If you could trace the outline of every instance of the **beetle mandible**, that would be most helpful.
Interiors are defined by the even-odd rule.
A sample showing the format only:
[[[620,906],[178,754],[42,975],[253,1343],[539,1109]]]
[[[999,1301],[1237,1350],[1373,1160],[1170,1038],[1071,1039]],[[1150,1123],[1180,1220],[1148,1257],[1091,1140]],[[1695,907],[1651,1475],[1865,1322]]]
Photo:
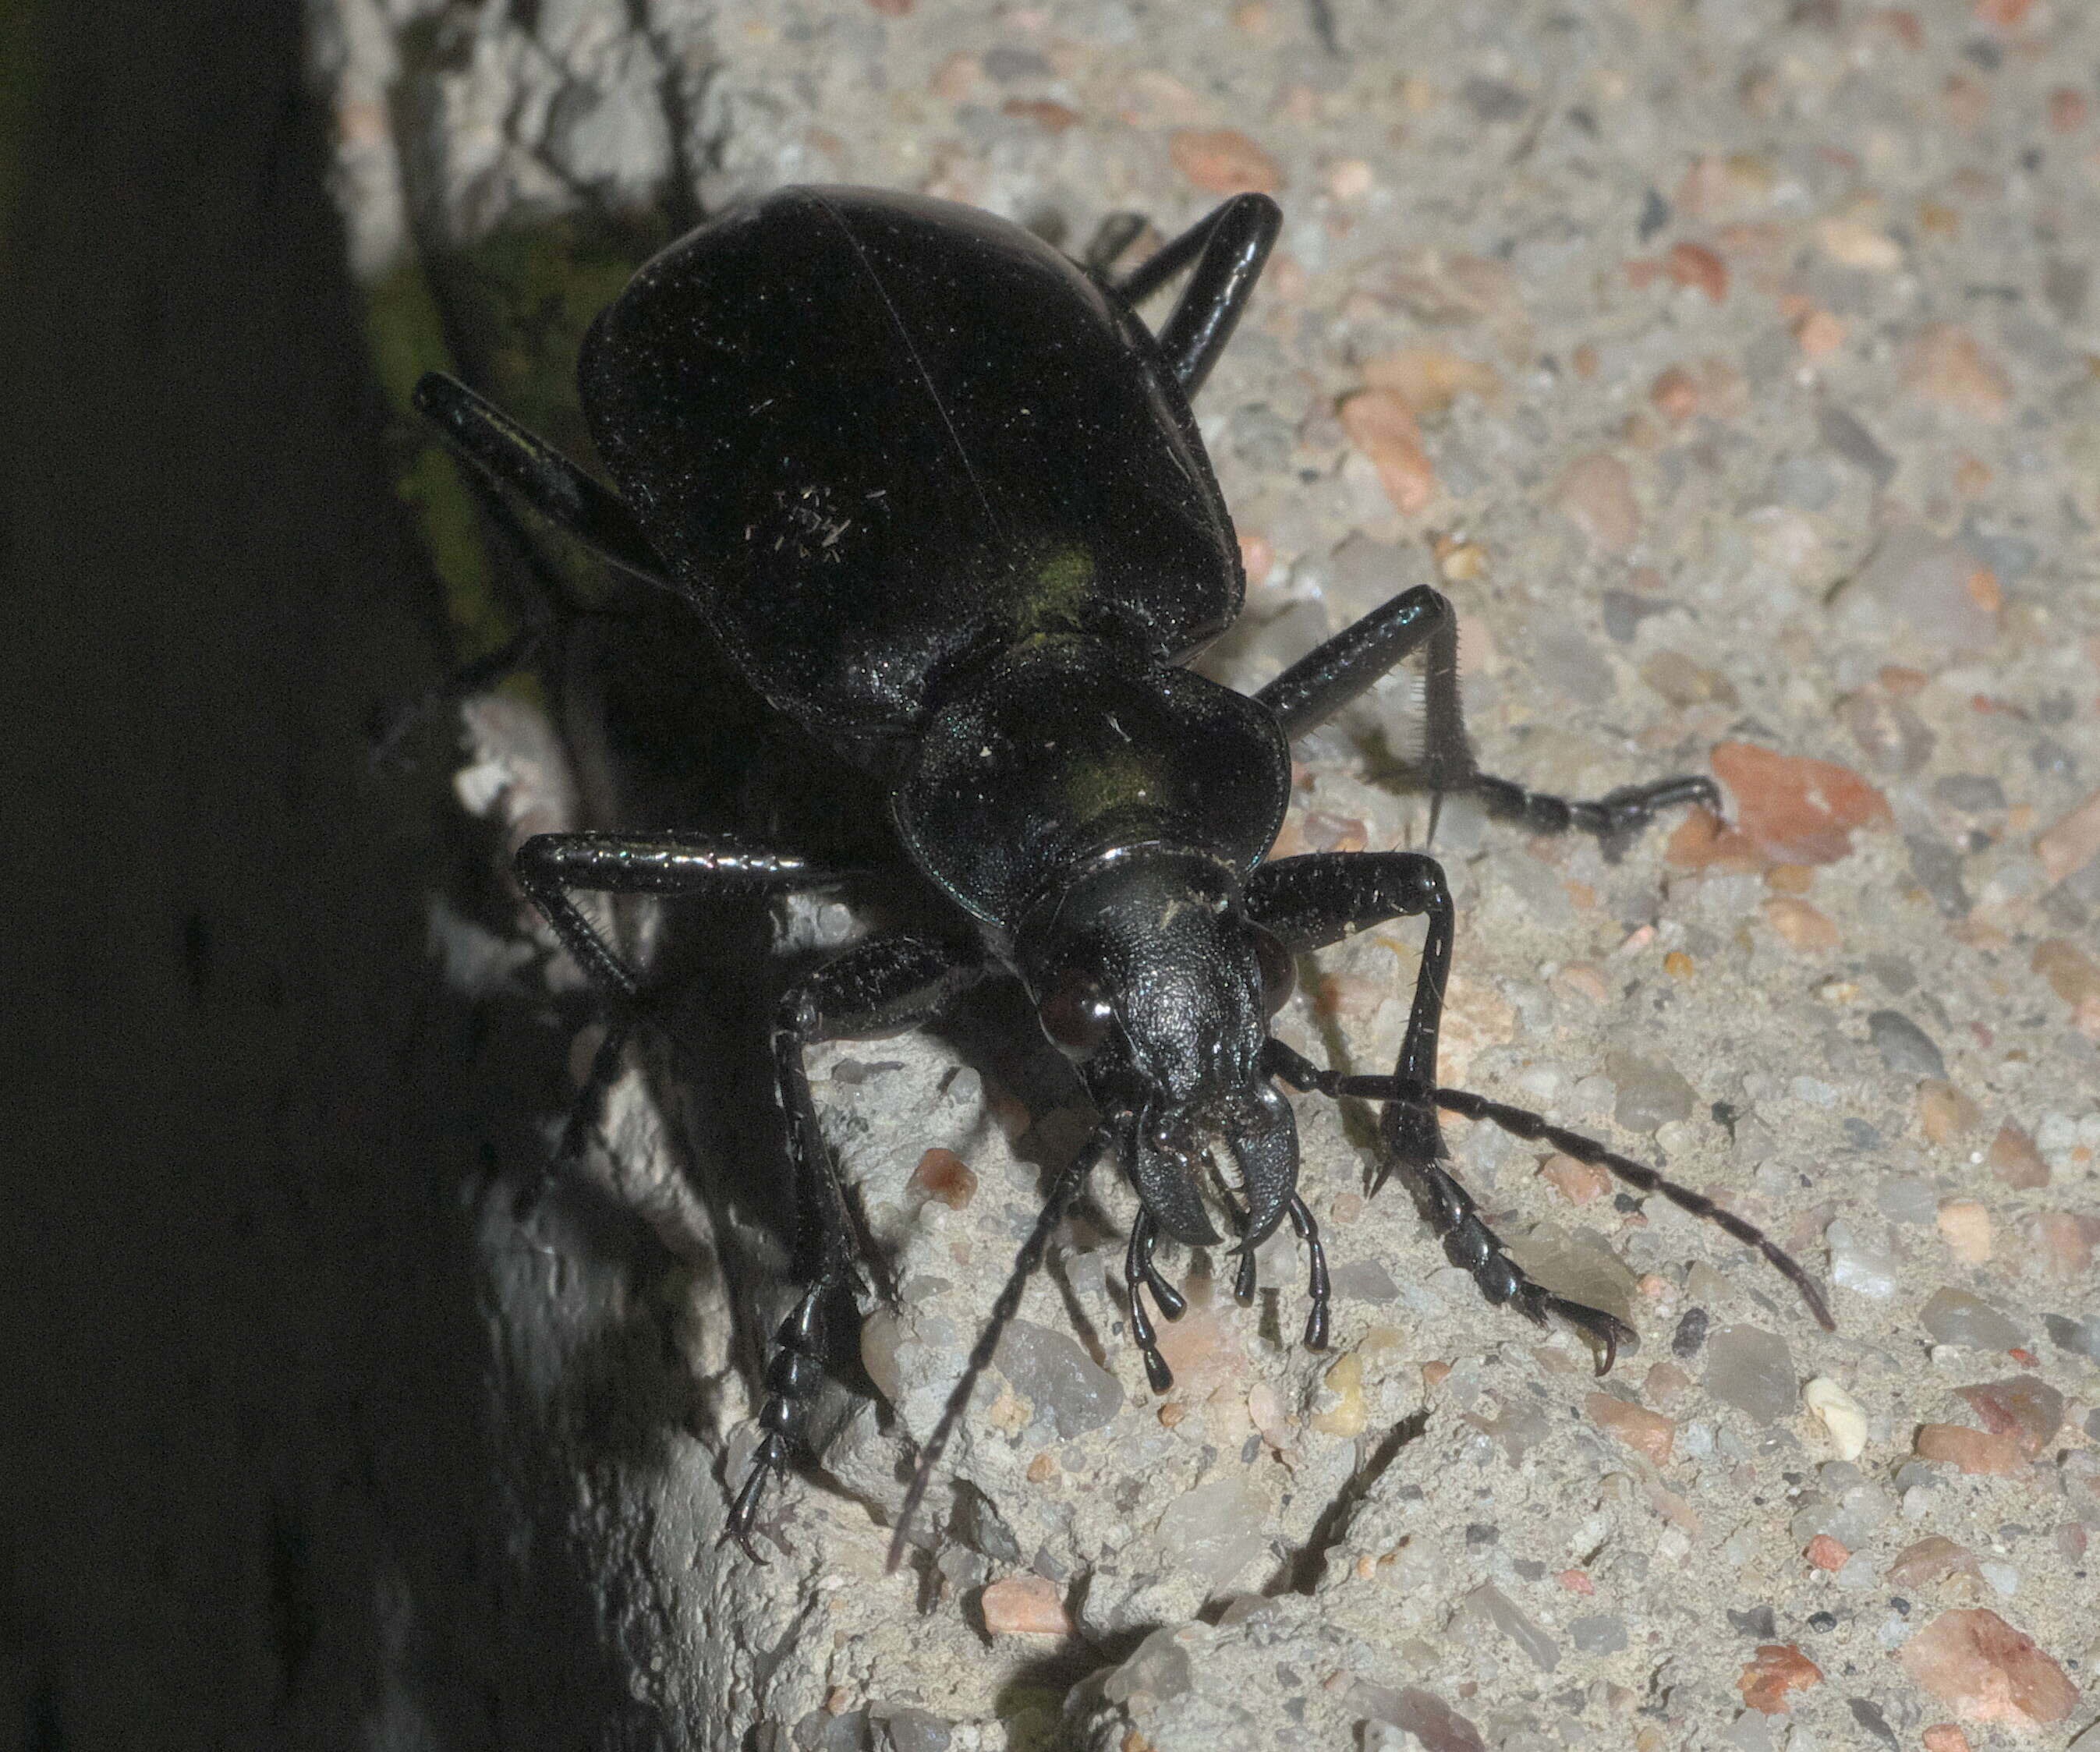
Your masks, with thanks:
[[[1407,589],[1246,696],[1183,667],[1239,615],[1245,587],[1236,538],[1189,408],[1246,306],[1282,222],[1266,196],[1238,195],[1125,276],[1114,271],[1136,227],[1111,225],[1083,263],[989,214],[928,198],[848,188],[788,188],[710,221],[649,262],[590,329],[578,372],[583,409],[615,492],[448,377],[426,377],[416,401],[458,452],[616,567],[688,600],[761,694],[884,785],[902,853],[953,906],[949,933],[880,935],[845,949],[790,988],[775,1011],[772,1044],[795,1189],[801,1298],[774,1335],[757,1451],[727,1520],[747,1551],[761,1494],[799,1446],[819,1380],[827,1300],[860,1282],[855,1229],[817,1123],[803,1059],[811,1044],[907,1030],[988,973],[1019,978],[1048,1038],[1077,1065],[1099,1122],[1053,1186],[920,1461],[891,1553],[1056,1225],[1094,1166],[1113,1157],[1139,1198],[1125,1252],[1130,1327],[1155,1391],[1171,1382],[1145,1298],[1171,1320],[1185,1304],[1154,1262],[1158,1242],[1218,1242],[1203,1189],[1220,1144],[1237,1172],[1224,1203],[1238,1232],[1237,1295],[1255,1295],[1255,1247],[1287,1220],[1308,1254],[1307,1346],[1326,1344],[1330,1287],[1320,1232],[1299,1187],[1296,1123],[1278,1086],[1381,1102],[1379,1181],[1398,1173],[1445,1247],[1492,1303],[1572,1322],[1598,1345],[1600,1374],[1634,1335],[1615,1316],[1552,1295],[1511,1260],[1446,1164],[1438,1110],[1493,1123],[1665,1196],[1764,1253],[1831,1323],[1814,1280],[1757,1229],[1692,1189],[1534,1114],[1437,1083],[1437,1042],[1454,921],[1442,868],[1424,852],[1326,853],[1265,861],[1289,800],[1290,744],[1411,657],[1424,665],[1420,780],[1434,798],[1463,792],[1533,830],[1626,836],[1665,805],[1718,803],[1710,779],[1678,776],[1570,802],[1479,771],[1462,722],[1452,608],[1429,586]],[[590,1081],[602,1089],[643,995],[641,978],[581,913],[574,890],[672,896],[828,886],[844,875],[790,850],[693,834],[577,832],[534,837],[517,854],[519,881],[615,1012]],[[1396,916],[1420,915],[1427,932],[1404,1040],[1390,1075],[1340,1076],[1268,1035],[1299,955]],[[1155,334],[1136,308],[1185,271],[1187,283]]]

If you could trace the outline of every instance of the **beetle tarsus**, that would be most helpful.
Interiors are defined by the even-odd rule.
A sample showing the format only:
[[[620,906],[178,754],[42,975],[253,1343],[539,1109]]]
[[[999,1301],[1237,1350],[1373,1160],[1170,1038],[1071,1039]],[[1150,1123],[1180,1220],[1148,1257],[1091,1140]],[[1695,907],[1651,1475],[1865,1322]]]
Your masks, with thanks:
[[[1325,1251],[1316,1220],[1301,1196],[1294,1195],[1288,1207],[1288,1216],[1296,1234],[1305,1243],[1308,1256],[1308,1308],[1304,1339],[1305,1348],[1317,1351],[1326,1349],[1329,1340],[1331,1282]]]

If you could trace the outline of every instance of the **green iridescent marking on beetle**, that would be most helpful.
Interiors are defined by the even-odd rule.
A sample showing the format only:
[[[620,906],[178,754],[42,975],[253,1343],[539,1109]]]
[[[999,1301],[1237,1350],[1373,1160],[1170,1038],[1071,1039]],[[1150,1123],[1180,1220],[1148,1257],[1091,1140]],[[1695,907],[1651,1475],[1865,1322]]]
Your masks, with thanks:
[[[1079,624],[1083,608],[1093,593],[1096,574],[1092,552],[1079,545],[1068,545],[1054,549],[1021,580],[1014,609],[1015,629],[1023,636],[1068,631]]]
[[[1114,748],[1074,751],[1064,775],[1065,800],[1077,821],[1088,825],[1109,816],[1144,810],[1154,803],[1150,792],[1159,777],[1158,770],[1127,744]]]

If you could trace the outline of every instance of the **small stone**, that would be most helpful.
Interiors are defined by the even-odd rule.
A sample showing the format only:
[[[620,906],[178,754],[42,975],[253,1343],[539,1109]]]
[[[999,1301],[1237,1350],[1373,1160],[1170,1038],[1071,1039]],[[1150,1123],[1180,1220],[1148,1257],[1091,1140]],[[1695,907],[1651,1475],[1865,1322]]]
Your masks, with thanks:
[[[1992,1435],[2011,1437],[2029,1460],[2039,1457],[2062,1427],[2065,1404],[2062,1393],[2033,1375],[2023,1375],[2001,1381],[1973,1385],[1958,1389],[1959,1394],[1976,1411]]]
[[[1877,771],[1895,776],[1907,776],[1920,770],[1930,758],[1937,739],[1906,702],[1878,688],[1868,688],[1845,696],[1839,703],[1837,714],[1867,757],[1868,764]]]
[[[1639,672],[1645,683],[1670,703],[1682,707],[1711,703],[1729,706],[1738,703],[1739,697],[1732,685],[1718,671],[1697,664],[1679,652],[1662,650],[1642,663]]]
[[[1891,1071],[1938,1078],[1945,1076],[1945,1064],[1938,1046],[1923,1030],[1899,1012],[1884,1008],[1870,1013],[1868,1022],[1870,1039]]]
[[[871,1719],[884,1731],[877,1743],[886,1752],[947,1752],[952,1743],[951,1724],[925,1710],[904,1705],[876,1706],[870,1712]]]
[[[1957,1199],[1943,1202],[1938,1209],[1939,1229],[1949,1248],[1964,1263],[1974,1265],[1987,1263],[1992,1256],[1993,1246],[1992,1222],[1988,1208],[1975,1200]]]
[[[1736,824],[1723,830],[1710,812],[1696,810],[1676,832],[1667,850],[1670,860],[1681,867],[1703,867],[1717,863],[1757,870],[1776,863],[1825,864],[1850,854],[1853,829],[1891,819],[1886,798],[1846,768],[1829,762],[1789,757],[1746,743],[1723,743],[1713,752],[1711,767],[1734,795]]]
[[[1435,489],[1434,471],[1422,446],[1414,417],[1399,391],[1374,386],[1344,397],[1337,413],[1352,444],[1371,462],[1388,500],[1402,516],[1412,516],[1428,505]]]
[[[1762,1605],[1745,1610],[1724,1609],[1728,1622],[1740,1635],[1762,1640],[1769,1640],[1776,1635],[1776,1623],[1774,1609],[1768,1605]]]
[[[1852,413],[1833,404],[1824,404],[1817,412],[1818,432],[1825,445],[1846,461],[1863,470],[1871,478],[1877,489],[1886,488],[1897,470],[1897,463]]]
[[[1831,1269],[1833,1282],[1838,1286],[1877,1300],[1887,1300],[1894,1296],[1899,1285],[1899,1268],[1896,1259],[1886,1250],[1870,1247],[1858,1241],[1843,1225],[1831,1225]]]
[[[1538,1172],[1572,1203],[1579,1205],[1587,1203],[1610,1191],[1613,1184],[1608,1172],[1557,1153],[1546,1158]]]
[[[1247,192],[1275,194],[1283,187],[1283,175],[1276,161],[1246,135],[1234,130],[1183,130],[1176,133],[1170,142],[1170,155],[1177,169],[1193,183],[1211,193],[1224,195]]]
[[[2096,790],[2076,807],[2037,837],[2034,848],[2053,884],[2061,883],[2085,868],[2100,852],[2100,790]]]
[[[2006,799],[1999,780],[1985,774],[1955,774],[1942,777],[1934,783],[1935,797],[1965,814],[1988,814],[2006,809]]]
[[[1337,1402],[1329,1409],[1315,1414],[1311,1420],[1312,1427],[1324,1434],[1350,1439],[1361,1434],[1369,1419],[1362,1386],[1362,1365],[1361,1357],[1353,1350],[1338,1358],[1326,1371],[1322,1384],[1326,1391],[1335,1395]]]
[[[1461,395],[1471,395],[1485,401],[1499,401],[1505,388],[1502,375],[1495,368],[1438,348],[1410,347],[1365,360],[1361,369],[1369,385],[1397,391],[1414,415],[1427,418],[1446,413]]]
[[[1864,1408],[1840,1384],[1825,1375],[1813,1378],[1803,1389],[1802,1397],[1811,1414],[1824,1425],[1840,1459],[1849,1463],[1858,1459],[1864,1449],[1869,1423]]]
[[[1754,1661],[1743,1668],[1736,1683],[1747,1707],[1765,1714],[1789,1712],[1787,1693],[1821,1683],[1823,1672],[1795,1645],[1761,1645]]]
[[[1921,1319],[1927,1331],[1938,1343],[1988,1350],[2008,1351],[2023,1343],[2021,1330],[2002,1313],[1970,1293],[1948,1286],[1936,1291],[1921,1309]]]
[[[1807,901],[1785,896],[1775,896],[1761,902],[1761,910],[1768,924],[1791,947],[1807,953],[1835,949],[1842,940],[1838,927],[1827,916]]]
[[[2032,955],[2031,967],[2071,1009],[2074,1025],[2089,1037],[2100,1040],[2100,967],[2088,954],[2066,938],[2047,938],[2037,945]]]
[[[1498,1588],[1489,1582],[1472,1590],[1462,1609],[1462,1613],[1485,1617],[1493,1626],[1512,1642],[1542,1671],[1551,1671],[1557,1666],[1560,1653],[1558,1644]]]
[[[1811,1566],[1827,1572],[1834,1572],[1842,1568],[1852,1556],[1850,1551],[1838,1540],[1827,1534],[1818,1534],[1808,1542],[1804,1555]]]
[[[1066,1635],[1074,1628],[1056,1585],[1043,1577],[1025,1573],[994,1582],[983,1590],[979,1600],[986,1629],[994,1635]]]
[[[1692,1384],[1691,1376],[1673,1362],[1665,1360],[1652,1366],[1643,1380],[1642,1392],[1652,1403],[1667,1406],[1679,1398]]]
[[[1953,1463],[1965,1475],[2008,1476],[2024,1472],[2027,1464],[2017,1444],[2010,1438],[1953,1425],[1927,1423],[1920,1427],[1915,1438],[1914,1451],[1921,1459]]]
[[[1944,1536],[1930,1535],[1904,1548],[1890,1564],[1887,1577],[1890,1585],[1917,1591],[1951,1575],[1965,1575],[1974,1578],[1979,1573],[1975,1559],[1966,1549]]]
[[[1630,472],[1623,461],[1598,452],[1576,461],[1561,478],[1557,496],[1560,507],[1596,545],[1614,554],[1626,552],[1640,531],[1640,514]]]
[[[1698,410],[1699,396],[1696,382],[1683,368],[1672,366],[1658,375],[1649,389],[1650,399],[1664,417],[1674,425],[1681,424]]]
[[[1961,880],[1962,854],[1934,834],[1920,832],[1905,835],[1905,847],[1912,874],[1932,899],[1942,915],[1949,919],[1965,919],[1971,909],[1972,903]]]
[[[1943,1080],[1928,1079],[1919,1084],[1918,1106],[1921,1125],[1929,1141],[1943,1148],[1981,1123],[1982,1114],[1975,1102],[1952,1084]]]
[[[1940,1723],[1928,1727],[1923,1731],[1922,1744],[1926,1752],[1971,1752],[1970,1742],[1960,1727],[1952,1723]]]
[[[2059,1665],[2036,1643],[1987,1608],[1944,1612],[1903,1647],[1902,1661],[1912,1679],[1970,1722],[2006,1721],[2019,1726],[2049,1725],[2067,1718],[2079,1695]]]
[[[1629,1131],[1652,1134],[1665,1124],[1689,1119],[1696,1105],[1696,1095],[1689,1083],[1667,1061],[1645,1057],[1627,1050],[1609,1055],[1605,1070],[1617,1088],[1613,1114],[1617,1123]]]
[[[2010,398],[2010,386],[2002,369],[1986,356],[1974,338],[1957,324],[1933,324],[1904,348],[1903,364],[1906,380],[1921,395],[1952,413],[1992,423],[2004,421]]]
[[[1014,1391],[1048,1415],[1059,1437],[1066,1440],[1111,1423],[1124,1405],[1124,1392],[1118,1380],[1096,1363],[1069,1334],[1017,1318],[1009,1323],[995,1353],[995,1364]]]
[[[2095,1242],[2100,1242],[2100,1218],[2057,1211],[2038,1213],[2030,1225],[2039,1256],[2053,1275],[2068,1283],[2081,1278],[2092,1266]]]
[[[1869,560],[1838,594],[1848,614],[1857,612],[1854,605],[1870,598],[1886,616],[1893,617],[1908,632],[1952,651],[1981,652],[1990,649],[1997,637],[1997,620],[1974,581],[1979,568],[1974,552],[1961,541],[1940,538],[1919,523],[1899,520],[1889,531]]]
[[[1657,1467],[1669,1463],[1676,1428],[1674,1420],[1601,1392],[1592,1392],[1585,1397],[1585,1410],[1593,1422],[1617,1437],[1627,1448],[1644,1455]]]
[[[1348,1683],[1345,1695],[1347,1706],[1368,1719],[1410,1734],[1427,1752],[1485,1752],[1485,1743],[1476,1726],[1429,1691],[1412,1686],[1396,1692],[1359,1678]],[[1127,1738],[1118,1752],[1148,1752],[1149,1741],[1144,1748],[1133,1746]]]
[[[2029,1134],[2009,1122],[2003,1124],[1986,1154],[1989,1164],[2009,1188],[2032,1190],[2049,1184],[2050,1171]]]
[[[1705,1344],[1710,1324],[1710,1316],[1704,1308],[1694,1307],[1687,1310],[1680,1318],[1672,1337],[1671,1348],[1673,1354],[1681,1359],[1688,1360],[1696,1355]]]
[[[1760,1427],[1774,1423],[1793,1412],[1798,1400],[1798,1384],[1789,1348],[1784,1338],[1754,1326],[1736,1323],[1714,1331],[1708,1347],[1705,1384],[1712,1396],[1742,1411]]]
[[[1903,247],[1888,233],[1857,217],[1832,217],[1820,222],[1816,228],[1817,241],[1823,252],[1846,267],[1874,271],[1891,272],[1903,266]]]
[[[2045,1324],[2053,1343],[2068,1354],[2081,1356],[2100,1363],[2100,1315],[2089,1316],[2080,1321],[2058,1315],[2045,1315]]]
[[[1521,90],[1503,81],[1479,75],[1471,75],[1459,87],[1459,96],[1482,123],[1511,122],[1524,117],[1531,108],[1531,102]]]
[[[1628,1635],[1623,1619],[1613,1615],[1588,1615],[1574,1619],[1568,1626],[1571,1639],[1578,1651],[1592,1654],[1609,1654],[1624,1650],[1628,1645]]]
[[[954,1151],[935,1147],[924,1152],[908,1181],[911,1189],[923,1198],[936,1200],[957,1211],[965,1207],[975,1195],[978,1184],[977,1176],[964,1159]]]
[[[1728,271],[1720,257],[1707,247],[1688,241],[1681,241],[1673,245],[1664,259],[1665,271],[1677,285],[1699,288],[1714,303],[1723,302],[1728,286]]]

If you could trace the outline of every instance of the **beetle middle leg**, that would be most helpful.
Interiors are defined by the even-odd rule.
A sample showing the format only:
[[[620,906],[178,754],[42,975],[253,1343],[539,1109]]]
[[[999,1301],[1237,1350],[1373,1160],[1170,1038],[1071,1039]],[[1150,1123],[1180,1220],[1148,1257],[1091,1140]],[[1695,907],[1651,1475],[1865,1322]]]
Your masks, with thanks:
[[[1536,832],[1579,831],[1594,834],[1610,848],[1644,827],[1659,809],[1692,802],[1718,810],[1719,793],[1710,778],[1688,774],[1620,788],[1594,800],[1570,800],[1542,793],[1478,770],[1465,730],[1458,679],[1456,620],[1448,598],[1423,585],[1401,593],[1321,644],[1262,688],[1255,696],[1276,713],[1290,739],[1317,726],[1419,650],[1425,656],[1423,748],[1416,765],[1433,797],[1460,792],[1476,795],[1491,815],[1519,821]]]
[[[1246,896],[1250,915],[1295,954],[1315,949],[1396,916],[1422,915],[1428,924],[1410,1017],[1393,1074],[1386,1078],[1349,1079],[1324,1070],[1278,1041],[1268,1043],[1268,1066],[1293,1087],[1334,1095],[1362,1092],[1380,1101],[1381,1181],[1397,1172],[1454,1263],[1469,1271],[1491,1304],[1511,1304],[1539,1324],[1555,1314],[1593,1336],[1601,1344],[1606,1369],[1620,1346],[1635,1343],[1632,1331],[1609,1313],[1556,1296],[1526,1275],[1483,1220],[1472,1198],[1450,1172],[1436,1117],[1438,1041],[1454,929],[1452,904],[1441,866],[1424,854],[1392,852],[1319,854],[1283,859],[1260,867],[1248,880]],[[1326,1276],[1315,1233],[1308,1237],[1317,1277]]]

